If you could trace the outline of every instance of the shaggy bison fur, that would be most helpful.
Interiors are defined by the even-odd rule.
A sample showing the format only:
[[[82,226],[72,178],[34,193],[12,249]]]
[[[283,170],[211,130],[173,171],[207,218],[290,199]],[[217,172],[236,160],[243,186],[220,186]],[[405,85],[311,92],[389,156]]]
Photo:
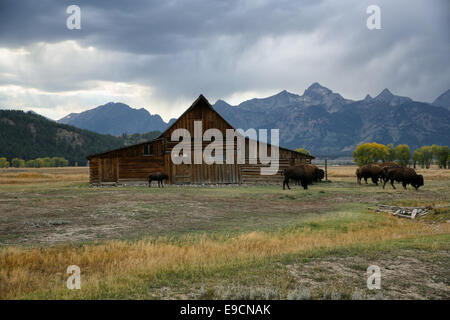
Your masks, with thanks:
[[[289,190],[290,189],[289,182],[291,180],[298,180],[304,189],[308,189],[308,185],[314,181],[316,172],[317,172],[318,168],[312,165],[308,164],[302,164],[300,165],[291,166],[283,170],[284,179],[283,184],[283,189],[284,191],[286,184]]]
[[[316,166],[311,164],[307,164],[314,168],[313,178],[313,182],[319,182],[325,177],[325,173],[324,170],[320,169]],[[292,179],[294,180],[296,185],[300,185],[300,180],[298,180]],[[297,164],[293,166],[303,166],[306,164]]]
[[[320,182],[323,178],[324,180],[325,174],[325,173],[323,169],[319,169],[317,166],[313,166],[315,167],[314,178],[314,182]]]
[[[382,169],[381,171],[379,175],[380,180],[385,181],[386,181],[387,178],[385,174],[387,172],[383,170],[385,168],[397,167],[398,168],[403,167],[403,166],[395,162],[384,162],[382,163],[378,163],[378,164]]]
[[[395,162],[383,162],[381,163],[377,163],[375,164],[381,167],[381,168],[388,167],[401,167],[403,166]]]
[[[424,185],[424,181],[423,176],[416,173],[414,169],[405,167],[386,167],[382,169],[382,174],[384,178],[383,190],[388,180],[391,184],[394,190],[396,189],[394,185],[394,181],[401,182],[405,190],[408,184],[411,184],[417,191],[419,187]]]
[[[153,181],[157,181],[158,183],[158,187],[164,187],[163,182],[163,180],[167,180],[169,179],[167,174],[162,172],[153,172],[155,173],[151,173],[148,177],[148,181],[149,185],[147,186],[151,187],[151,182]]]
[[[360,185],[361,183],[361,179],[364,179],[366,184],[367,184],[367,178],[371,178],[373,183],[377,185],[378,185],[378,180],[379,180],[382,169],[379,165],[375,164],[369,164],[357,169],[356,172],[357,180]]]

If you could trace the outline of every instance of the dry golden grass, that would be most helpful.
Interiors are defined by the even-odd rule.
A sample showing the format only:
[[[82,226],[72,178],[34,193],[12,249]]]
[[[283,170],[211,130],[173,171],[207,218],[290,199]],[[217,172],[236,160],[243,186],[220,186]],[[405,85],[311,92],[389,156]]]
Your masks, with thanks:
[[[89,181],[88,167],[64,167],[62,168],[9,168],[0,170],[0,184],[33,184],[57,182],[84,182]]]
[[[400,239],[414,236],[449,233],[450,229],[449,224],[442,224],[437,228],[423,223],[398,219],[386,216],[376,228],[368,221],[351,222],[347,227],[347,232],[341,232],[333,229],[317,230],[306,227],[289,231],[281,231],[273,233],[253,232],[232,237],[211,238],[207,236],[185,237],[175,242],[162,239],[150,239],[133,242],[123,241],[112,241],[95,245],[84,245],[77,247],[66,245],[44,248],[33,248],[7,247],[0,250],[0,299],[23,298],[40,292],[43,296],[53,298],[100,298],[107,282],[108,291],[120,291],[122,286],[128,286],[138,274],[151,281],[164,273],[201,270],[210,270],[221,266],[260,260],[268,257],[296,253],[315,248],[337,248],[341,246],[393,239]],[[65,268],[71,264],[79,265],[82,273],[82,290],[75,292],[65,289]]]
[[[450,169],[440,169],[436,166],[432,166],[431,168],[427,169],[416,168],[416,172],[423,175],[425,180],[450,180]]]
[[[119,292],[132,286],[136,279],[145,279],[151,281],[168,274],[179,272],[195,273],[204,270],[213,270],[225,266],[239,265],[272,257],[299,253],[320,248],[337,248],[345,246],[430,235],[450,234],[450,223],[441,223],[429,224],[419,221],[397,219],[386,214],[374,223],[373,219],[357,218],[348,222],[336,221],[336,227],[315,228],[307,224],[302,227],[273,232],[250,232],[233,236],[184,236],[175,241],[162,238],[149,238],[136,241],[122,241],[116,240],[95,244],[72,245],[66,244],[47,247],[30,247],[10,246],[0,249],[0,299],[37,298],[104,298],[110,292]],[[9,169],[0,171],[0,184],[31,184],[54,183],[68,181],[88,182],[88,168],[41,168],[39,169]],[[81,268],[82,278],[82,290],[71,291],[66,289],[65,284],[66,277],[65,270],[70,265],[77,265]],[[356,179],[354,174],[356,167],[329,167],[329,176],[331,180],[345,180]],[[450,170],[433,169],[417,170],[428,180],[449,180]],[[320,225],[328,226],[335,222],[328,217],[314,222]]]
[[[356,177],[355,172],[357,167],[355,166],[339,166],[333,167],[335,166],[329,166],[328,169],[328,178],[332,179],[333,178],[353,178],[353,176],[356,180]]]
[[[89,174],[88,167],[64,167],[60,168],[9,168],[0,170],[0,184],[33,184],[57,182],[85,182],[89,181]],[[356,179],[355,172],[357,166],[328,166],[328,176],[330,179],[341,180],[341,178],[350,179]],[[450,170],[444,170],[440,169],[436,166],[433,166],[429,169],[425,169],[417,168],[416,170],[418,173],[423,175],[425,180],[446,180],[450,179]]]

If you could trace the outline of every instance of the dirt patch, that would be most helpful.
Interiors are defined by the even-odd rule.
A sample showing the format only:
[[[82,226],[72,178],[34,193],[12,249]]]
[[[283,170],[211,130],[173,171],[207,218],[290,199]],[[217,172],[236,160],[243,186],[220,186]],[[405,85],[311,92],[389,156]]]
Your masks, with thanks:
[[[317,204],[314,200],[281,197],[277,194],[260,197],[252,194],[237,197],[216,195],[216,190],[210,189],[210,193],[201,190],[193,192],[189,187],[178,190],[174,188],[167,193],[160,190],[144,188],[106,188],[94,189],[86,188],[57,189],[28,192],[17,191],[0,194],[0,244],[35,243],[48,243],[66,241],[80,241],[102,239],[115,239],[138,238],[144,236],[169,236],[193,232],[234,232],[283,227],[311,216],[332,211],[333,203],[326,201]],[[49,222],[58,220],[67,222],[58,226]]]
[[[447,251],[429,252],[417,250],[405,250],[397,254],[390,253],[374,257],[357,256],[333,257],[314,259],[304,263],[298,263],[286,266],[289,273],[293,276],[300,287],[308,288],[316,298],[325,292],[334,293],[339,295],[350,296],[357,292],[363,297],[374,297],[377,293],[388,299],[450,299],[450,276],[448,272],[450,268],[450,253]],[[380,267],[381,273],[381,290],[368,290],[366,283],[368,276],[367,269],[371,264]]]

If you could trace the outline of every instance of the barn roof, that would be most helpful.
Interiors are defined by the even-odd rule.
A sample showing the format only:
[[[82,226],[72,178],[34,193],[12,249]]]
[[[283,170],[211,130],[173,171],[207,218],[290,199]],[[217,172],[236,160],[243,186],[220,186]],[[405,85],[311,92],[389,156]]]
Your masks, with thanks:
[[[150,142],[158,140],[163,139],[164,135],[186,114],[195,107],[198,103],[202,102],[224,121],[227,124],[232,128],[235,128],[218,113],[204,96],[203,94],[200,94],[198,98],[192,103],[190,107],[183,112],[179,117],[156,138],[152,140],[147,141],[136,144],[126,146],[94,154],[89,155],[86,157],[89,161],[92,157],[103,155],[111,152],[118,151],[129,148],[137,146],[146,144]],[[293,150],[279,146],[279,149],[287,150],[288,151],[303,155],[306,158],[314,159],[315,157],[310,155]],[[270,145],[269,143],[266,144]],[[245,138],[248,139],[250,138]]]
[[[181,115],[168,127],[156,138],[162,138],[165,134],[167,132],[178,122],[179,122],[181,118],[190,111],[198,104],[201,102],[204,102],[208,108],[209,108],[215,113],[227,124],[232,128],[234,128],[231,124],[222,117],[212,106],[209,102],[203,95],[204,94],[200,94],[200,96],[193,102],[189,108],[184,111],[182,115]]]

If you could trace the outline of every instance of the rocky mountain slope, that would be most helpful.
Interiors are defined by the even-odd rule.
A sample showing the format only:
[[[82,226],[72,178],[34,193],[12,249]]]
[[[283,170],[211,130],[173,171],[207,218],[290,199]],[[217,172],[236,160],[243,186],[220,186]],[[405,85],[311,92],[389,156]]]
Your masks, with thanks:
[[[447,108],[449,111],[450,109],[450,89],[449,89],[434,100],[433,105],[436,106]]]
[[[67,124],[99,133],[118,136],[123,134],[144,133],[152,131],[163,131],[176,119],[171,119],[168,124],[157,114],[152,115],[144,108],[138,109],[134,109],[123,103],[115,103],[111,102],[104,105],[79,113],[72,113],[57,121],[60,123]]]
[[[392,94],[388,89],[384,89],[380,94],[373,98],[368,95],[362,100],[356,101],[348,100],[315,82],[301,95],[294,94],[284,91],[268,98],[248,100],[236,106],[232,106],[219,99],[214,105],[215,109],[228,121],[235,127],[244,129],[253,128],[280,128],[280,145],[292,148],[304,147],[309,150],[315,155],[329,156],[350,155],[356,146],[361,143],[375,141],[380,143],[407,144],[413,149],[429,144],[439,144],[448,145],[450,141],[450,111],[443,107],[442,99],[437,99],[439,106],[415,101],[407,97],[403,97]]]

